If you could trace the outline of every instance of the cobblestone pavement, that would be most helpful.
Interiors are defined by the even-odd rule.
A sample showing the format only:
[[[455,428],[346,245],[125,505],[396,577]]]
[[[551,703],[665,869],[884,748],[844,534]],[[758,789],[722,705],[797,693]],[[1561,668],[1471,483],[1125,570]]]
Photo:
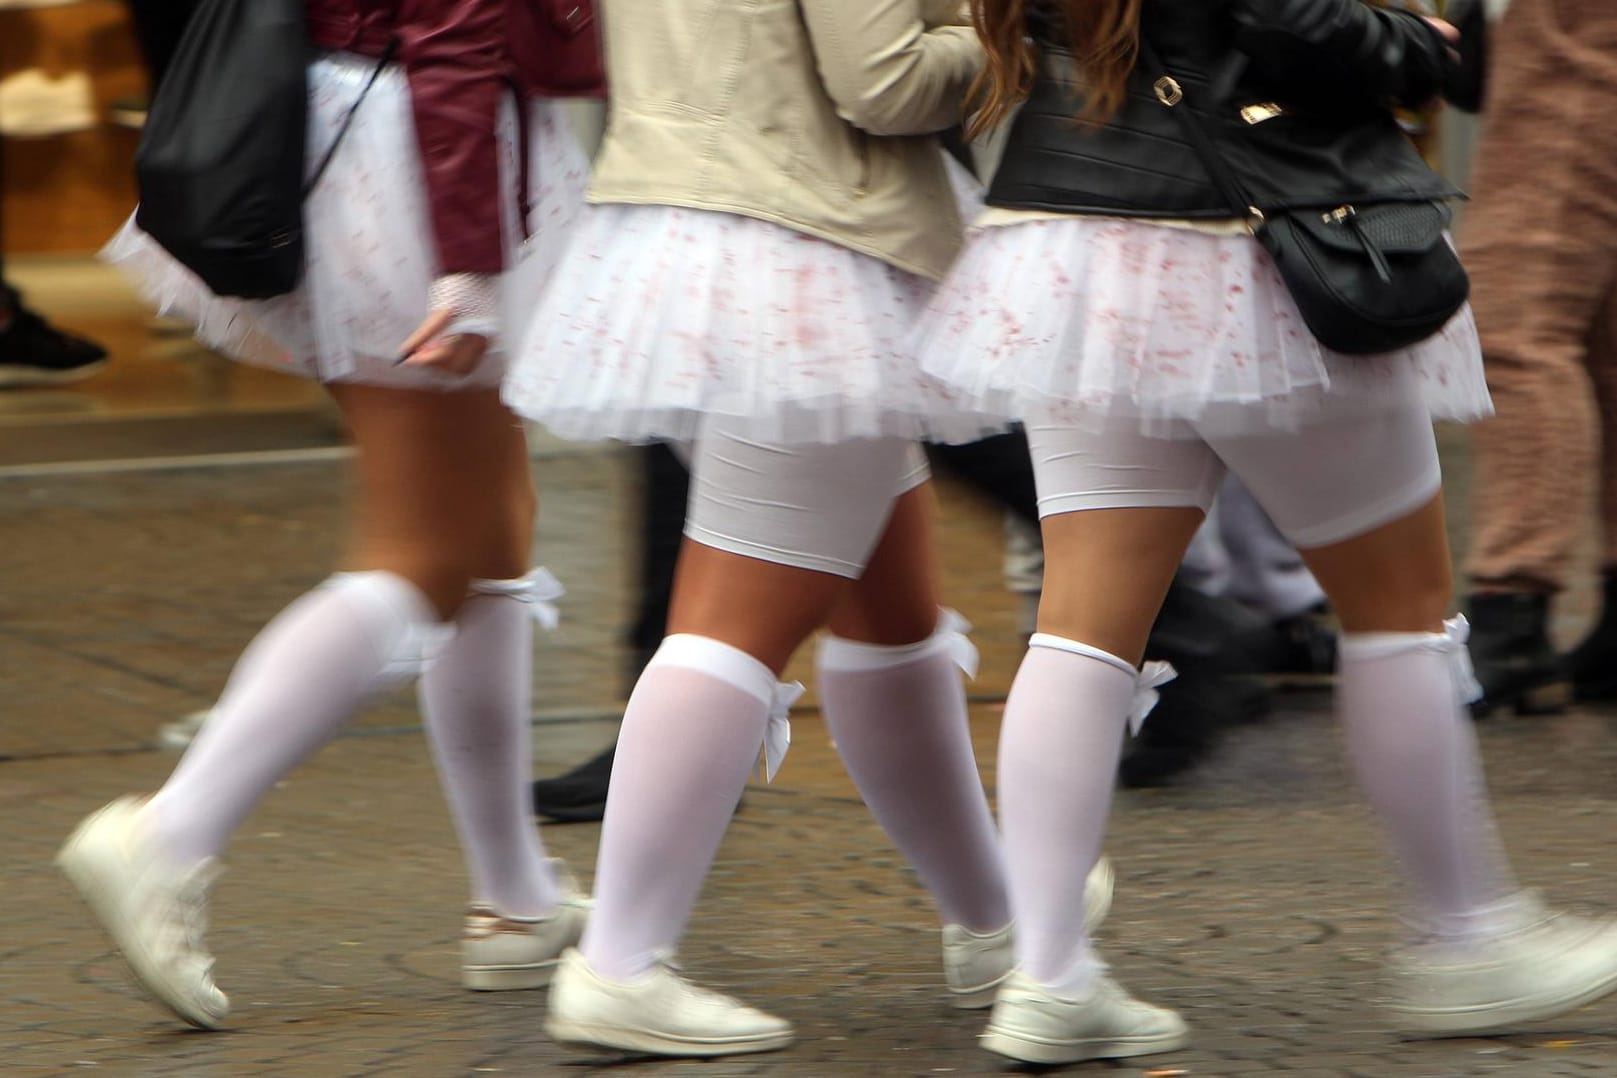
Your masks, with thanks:
[[[114,795],[159,784],[175,755],[148,748],[158,724],[208,703],[238,651],[262,621],[326,570],[341,472],[332,463],[0,482],[0,814],[0,1074],[158,1076],[560,1075],[597,1073],[613,1059],[554,1046],[541,1033],[544,992],[471,996],[459,989],[455,951],[464,874],[408,696],[391,697],[283,785],[240,832],[216,898],[211,940],[236,1010],[227,1033],[189,1033],[139,998],[49,860],[76,819]],[[1074,1068],[1075,1073],[1340,1076],[1617,1075],[1617,1000],[1595,1006],[1550,1029],[1499,1039],[1405,1043],[1387,1032],[1377,1007],[1381,954],[1395,937],[1394,902],[1371,823],[1346,786],[1324,695],[1294,694],[1271,720],[1237,730],[1214,761],[1181,787],[1121,796],[1108,844],[1119,870],[1118,900],[1100,945],[1122,980],[1141,995],[1182,1009],[1195,1030],[1191,1049],[1155,1060]],[[748,792],[681,955],[692,974],[792,1018],[801,1039],[786,1053],[714,1063],[645,1063],[619,1069],[628,1076],[1000,1074],[974,1043],[984,1017],[949,1010],[940,984],[936,922],[916,884],[865,814],[811,711],[797,718],[792,754],[775,785]],[[541,773],[586,757],[610,739],[619,681],[618,629],[627,613],[628,470],[622,457],[588,455],[541,461],[545,492],[543,558],[570,586],[564,629],[539,647],[536,758]],[[1522,876],[1571,909],[1611,913],[1617,888],[1617,712],[1485,723],[1482,738],[1506,838]],[[992,777],[997,705],[1018,653],[1013,605],[999,588],[999,521],[958,499],[949,503],[944,546],[956,603],[977,625],[986,663],[972,719],[986,774]],[[598,827],[547,827],[546,843],[588,877]]]

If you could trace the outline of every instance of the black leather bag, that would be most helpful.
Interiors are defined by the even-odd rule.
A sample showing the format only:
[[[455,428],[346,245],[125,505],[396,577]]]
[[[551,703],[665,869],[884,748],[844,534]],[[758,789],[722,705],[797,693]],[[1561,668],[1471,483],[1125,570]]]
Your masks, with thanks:
[[[1154,87],[1158,101],[1177,114],[1190,142],[1236,217],[1250,222],[1254,236],[1269,252],[1308,329],[1327,349],[1344,354],[1376,354],[1409,347],[1438,333],[1468,300],[1469,278],[1446,235],[1451,213],[1444,203],[1432,201],[1388,201],[1367,205],[1268,208],[1252,205],[1201,121],[1185,103],[1182,86],[1165,69],[1148,43],[1142,41],[1141,56],[1156,75]]]
[[[135,223],[219,296],[264,299],[288,293],[298,285],[304,258],[302,203],[324,171],[353,118],[352,109],[313,175],[306,180],[307,72],[312,56],[305,25],[303,0],[207,0],[192,16],[152,105],[135,158],[139,197]],[[365,87],[366,94],[393,52],[391,44]]]

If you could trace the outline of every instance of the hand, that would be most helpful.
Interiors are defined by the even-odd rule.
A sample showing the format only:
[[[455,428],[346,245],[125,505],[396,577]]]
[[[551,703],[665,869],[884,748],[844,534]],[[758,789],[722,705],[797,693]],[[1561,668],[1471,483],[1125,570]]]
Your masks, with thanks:
[[[402,346],[397,364],[432,368],[460,376],[472,373],[480,363],[487,349],[488,339],[482,335],[458,334],[445,337],[442,332],[453,322],[454,312],[446,310],[432,312]]]
[[[1451,44],[1458,44],[1460,37],[1460,31],[1453,25],[1439,18],[1433,17],[1424,17],[1425,21],[1436,29],[1443,38]]]
[[[1452,63],[1459,63],[1460,57],[1457,47],[1461,38],[1461,33],[1457,27],[1439,18],[1431,17],[1423,17],[1425,21],[1435,29],[1451,47],[1447,50]]]

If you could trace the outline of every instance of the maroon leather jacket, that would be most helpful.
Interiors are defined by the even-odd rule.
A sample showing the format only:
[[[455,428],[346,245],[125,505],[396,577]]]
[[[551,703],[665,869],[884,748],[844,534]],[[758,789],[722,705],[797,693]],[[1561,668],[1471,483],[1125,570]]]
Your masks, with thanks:
[[[395,39],[395,56],[408,79],[441,273],[496,273],[504,269],[496,121],[504,96],[515,91],[519,106],[531,95],[545,93],[551,37],[539,32],[544,0],[305,0],[309,32],[315,47],[379,57]]]

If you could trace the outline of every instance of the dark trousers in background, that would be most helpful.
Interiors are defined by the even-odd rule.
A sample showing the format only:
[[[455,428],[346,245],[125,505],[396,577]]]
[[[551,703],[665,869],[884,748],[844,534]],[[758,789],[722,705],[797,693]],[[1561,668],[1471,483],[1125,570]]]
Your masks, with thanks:
[[[1489,97],[1460,245],[1471,275],[1473,305],[1497,415],[1471,429],[1477,469],[1473,495],[1475,529],[1467,569],[1474,582],[1524,590],[1558,591],[1565,587],[1575,549],[1597,491],[1604,532],[1603,568],[1617,571],[1617,124],[1617,7],[1608,0],[1514,0],[1499,27]]]

